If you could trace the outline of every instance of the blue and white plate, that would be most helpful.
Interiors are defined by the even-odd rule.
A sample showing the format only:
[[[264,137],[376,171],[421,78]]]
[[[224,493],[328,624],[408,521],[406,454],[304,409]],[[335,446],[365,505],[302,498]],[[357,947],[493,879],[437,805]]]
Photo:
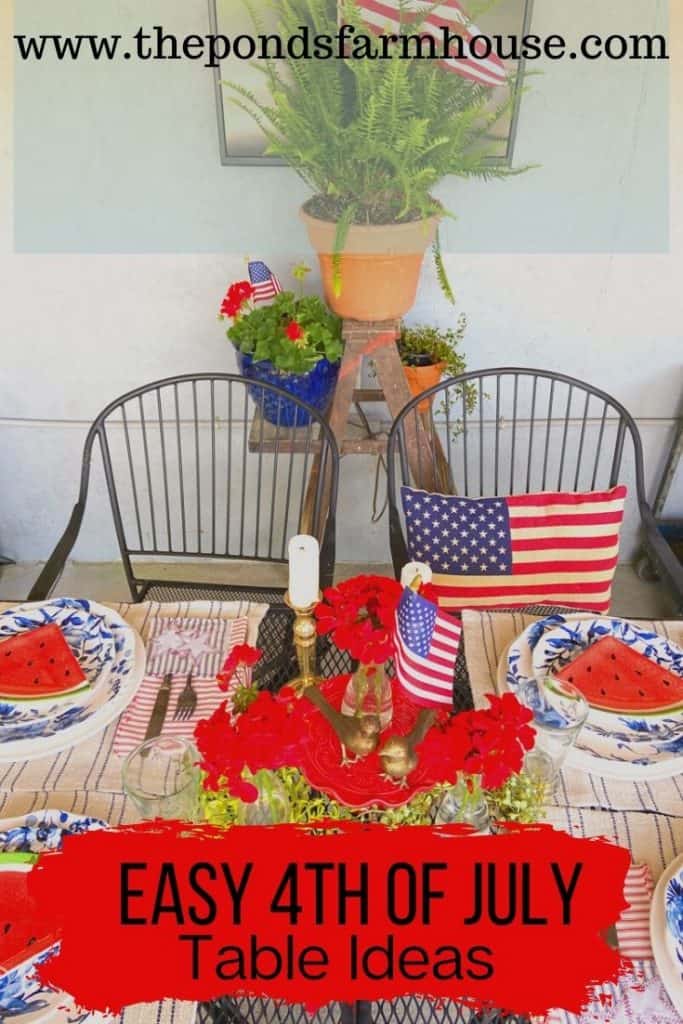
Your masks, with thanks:
[[[0,639],[51,623],[58,624],[91,685],[88,689],[51,701],[44,700],[37,704],[0,701],[0,762],[28,760],[56,753],[101,731],[124,710],[135,694],[144,674],[145,662],[144,644],[138,634],[113,610],[84,599],[59,598],[48,601],[23,605],[0,613]]]
[[[594,721],[581,731],[577,744],[568,755],[566,764],[602,777],[648,781],[675,776],[683,772],[683,738],[676,726],[670,734],[665,731],[656,738],[633,729],[627,738],[617,735],[613,722],[609,729]],[[502,657],[498,667],[498,685],[501,690],[508,688],[525,704],[532,706],[538,691],[534,665],[534,651],[550,632],[566,626],[573,630],[583,621],[596,621],[594,616],[568,616],[554,615],[531,624],[509,647]],[[636,626],[618,619],[608,619],[614,629]]]
[[[683,1015],[683,855],[677,858],[665,871],[659,879],[653,898],[650,917],[650,929],[653,952],[659,975],[678,1013]]]
[[[592,644],[607,636],[613,636],[626,646],[631,647],[669,672],[683,676],[683,650],[665,637],[623,620],[601,617],[582,620],[570,620],[543,633],[532,653],[533,676],[539,684],[548,673],[559,672]],[[680,749],[683,753],[683,707],[659,713],[651,712],[639,714],[609,711],[591,707],[586,727],[600,735],[610,734],[627,743],[642,741],[668,745],[680,739]]]
[[[71,998],[67,994],[43,987],[35,975],[36,966],[54,954],[58,948],[56,944],[0,975],[0,1024],[42,1024],[48,1020],[53,1024],[60,1024],[68,1020],[74,1022],[91,1017],[75,1010]],[[59,848],[64,837],[107,827],[100,819],[75,815],[59,810],[45,810],[9,820],[0,821],[0,852],[31,852],[38,853]]]

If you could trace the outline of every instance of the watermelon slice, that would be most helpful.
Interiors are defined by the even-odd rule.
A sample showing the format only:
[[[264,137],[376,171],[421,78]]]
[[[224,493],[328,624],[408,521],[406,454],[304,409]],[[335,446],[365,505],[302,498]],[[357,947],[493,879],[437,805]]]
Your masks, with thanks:
[[[40,953],[55,943],[58,939],[55,923],[46,918],[28,891],[28,880],[31,864],[0,863],[0,974],[10,970]]]
[[[676,711],[683,706],[683,677],[666,670],[646,656],[611,636],[606,636],[590,646],[556,674],[579,689],[593,708],[617,713],[658,714]]]
[[[81,689],[86,678],[57,624],[49,624],[8,638],[0,643],[0,699],[17,700],[33,700],[66,695]]]

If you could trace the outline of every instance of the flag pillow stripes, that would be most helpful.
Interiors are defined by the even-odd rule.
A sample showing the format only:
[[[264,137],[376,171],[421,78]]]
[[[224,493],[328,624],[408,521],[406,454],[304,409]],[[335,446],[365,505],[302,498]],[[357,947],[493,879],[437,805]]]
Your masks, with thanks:
[[[452,705],[455,666],[460,644],[461,626],[453,617],[442,611],[432,602],[406,587],[397,607],[395,615],[394,660],[396,679],[414,702],[427,706]]]
[[[368,28],[377,34],[405,33],[412,34],[411,23],[420,14],[419,34],[433,37],[436,43],[436,53],[442,53],[444,45],[444,29],[461,37],[465,43],[462,57],[456,55],[445,57],[439,61],[441,66],[479,84],[494,87],[505,84],[507,77],[505,66],[498,56],[492,52],[489,57],[477,56],[476,44],[471,49],[470,45],[472,38],[484,35],[470,20],[456,0],[443,0],[439,3],[426,4],[421,0],[369,0],[357,0],[358,7]]]
[[[404,486],[401,491],[410,558],[430,565],[434,574],[432,582],[440,606],[448,609],[514,607],[536,604],[558,605],[603,613],[609,610],[612,581],[618,558],[619,537],[627,488],[621,485],[604,492],[570,493],[542,493],[476,499],[431,493]]]
[[[249,261],[248,266],[249,278],[254,290],[253,298],[255,303],[267,301],[283,291],[280,282],[276,275],[261,261]]]

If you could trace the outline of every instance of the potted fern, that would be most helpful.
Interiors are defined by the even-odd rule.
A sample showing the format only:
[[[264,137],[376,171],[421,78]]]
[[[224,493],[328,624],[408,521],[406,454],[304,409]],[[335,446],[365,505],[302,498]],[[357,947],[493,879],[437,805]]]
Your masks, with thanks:
[[[446,296],[453,301],[438,242],[438,221],[448,213],[431,192],[446,175],[501,177],[516,173],[505,167],[491,167],[486,161],[486,142],[492,126],[508,107],[508,103],[491,112],[489,88],[443,68],[437,60],[402,59],[397,49],[389,49],[388,59],[291,59],[257,62],[268,81],[270,102],[260,102],[253,93],[234,83],[227,83],[235,102],[256,120],[268,140],[268,152],[284,159],[312,189],[313,193],[300,212],[319,257],[326,301],[339,316],[374,321],[399,318],[413,305],[425,249],[433,244],[438,276]],[[286,38],[307,28],[311,36],[335,36],[340,22],[362,27],[364,16],[354,0],[334,0],[284,0],[279,7],[279,34]],[[418,12],[401,10],[403,32],[418,35],[433,5],[427,4]],[[257,31],[264,29],[248,0]]]

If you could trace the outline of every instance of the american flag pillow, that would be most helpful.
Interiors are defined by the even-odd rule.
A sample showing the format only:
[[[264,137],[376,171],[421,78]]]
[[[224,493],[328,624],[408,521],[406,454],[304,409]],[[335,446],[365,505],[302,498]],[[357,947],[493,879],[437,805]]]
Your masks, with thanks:
[[[432,582],[440,605],[446,609],[513,607],[534,604],[560,605],[603,613],[609,610],[612,581],[618,557],[619,534],[627,488],[621,485],[604,492],[572,493],[544,493],[475,499],[430,493],[405,486],[401,490],[410,558],[430,565],[434,574]]]

